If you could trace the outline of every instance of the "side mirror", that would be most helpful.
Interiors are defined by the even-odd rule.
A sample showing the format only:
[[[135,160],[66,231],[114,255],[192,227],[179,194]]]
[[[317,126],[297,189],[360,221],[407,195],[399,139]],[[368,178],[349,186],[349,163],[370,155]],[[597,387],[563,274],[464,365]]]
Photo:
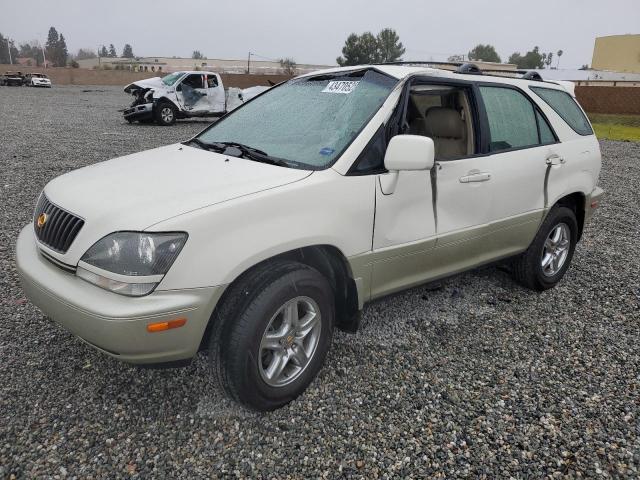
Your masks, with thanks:
[[[410,171],[415,170],[430,170],[434,165],[435,147],[432,139],[424,136],[407,134],[405,135],[397,135],[391,139],[387,148],[384,160],[385,168],[390,172],[406,170]]]
[[[398,135],[392,138],[387,148],[384,160],[385,167],[390,173],[380,176],[380,186],[383,194],[388,195],[393,194],[397,186],[400,171],[431,170],[434,165],[435,149],[433,140],[428,137],[417,135]]]

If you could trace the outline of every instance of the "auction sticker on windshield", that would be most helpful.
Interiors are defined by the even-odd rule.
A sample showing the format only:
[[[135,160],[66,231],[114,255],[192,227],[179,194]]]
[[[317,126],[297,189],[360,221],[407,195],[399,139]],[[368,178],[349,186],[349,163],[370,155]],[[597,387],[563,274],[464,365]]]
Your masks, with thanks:
[[[335,93],[348,94],[352,92],[356,88],[360,81],[330,81],[327,85],[322,91],[324,93]]]

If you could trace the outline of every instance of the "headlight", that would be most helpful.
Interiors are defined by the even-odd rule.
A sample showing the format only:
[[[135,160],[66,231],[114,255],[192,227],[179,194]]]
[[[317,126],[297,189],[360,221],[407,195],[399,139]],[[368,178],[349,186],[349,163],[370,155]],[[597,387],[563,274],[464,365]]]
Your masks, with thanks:
[[[174,233],[120,232],[115,232],[103,238],[94,244],[83,256],[78,264],[77,275],[86,280],[101,287],[124,295],[139,296],[150,294],[167,272],[178,255],[187,239],[187,234],[182,232]]]

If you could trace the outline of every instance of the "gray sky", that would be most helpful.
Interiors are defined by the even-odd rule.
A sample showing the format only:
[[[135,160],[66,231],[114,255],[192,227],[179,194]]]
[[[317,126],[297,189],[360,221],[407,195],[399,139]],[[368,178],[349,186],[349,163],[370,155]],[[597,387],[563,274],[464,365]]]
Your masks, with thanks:
[[[513,51],[525,52],[538,44],[543,52],[564,50],[560,67],[578,67],[591,61],[595,36],[640,32],[640,0],[488,0],[484,2],[468,0],[442,1],[408,0],[401,2],[374,0],[327,0],[311,2],[302,0],[239,1],[169,0],[32,0],[26,1],[0,0],[0,32],[19,42],[38,38],[44,42],[49,27],[53,24],[65,37],[71,53],[82,47],[96,49],[98,45],[113,43],[120,55],[124,43],[132,44],[135,54],[141,56],[177,56],[190,57],[193,50],[198,49],[209,58],[246,58],[248,50],[269,58],[292,57],[299,63],[334,64],[348,33],[368,31],[376,32],[385,27],[395,28],[407,50],[405,59],[445,60],[448,55],[467,52],[478,43],[493,43],[504,62]]]

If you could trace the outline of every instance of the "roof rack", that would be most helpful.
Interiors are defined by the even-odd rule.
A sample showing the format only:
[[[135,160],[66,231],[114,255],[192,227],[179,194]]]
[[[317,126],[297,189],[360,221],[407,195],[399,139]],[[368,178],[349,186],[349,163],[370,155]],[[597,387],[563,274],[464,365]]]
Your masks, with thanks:
[[[381,62],[376,65],[445,65],[454,66],[458,67],[463,65],[463,62],[458,62],[428,61],[395,61],[391,62]]]
[[[533,70],[523,70],[481,69],[477,64],[469,62],[452,62],[430,61],[397,61],[380,63],[377,65],[414,65],[437,66],[445,66],[458,67],[452,72],[462,74],[479,75],[502,76],[512,78],[534,81],[545,81],[537,71]]]

